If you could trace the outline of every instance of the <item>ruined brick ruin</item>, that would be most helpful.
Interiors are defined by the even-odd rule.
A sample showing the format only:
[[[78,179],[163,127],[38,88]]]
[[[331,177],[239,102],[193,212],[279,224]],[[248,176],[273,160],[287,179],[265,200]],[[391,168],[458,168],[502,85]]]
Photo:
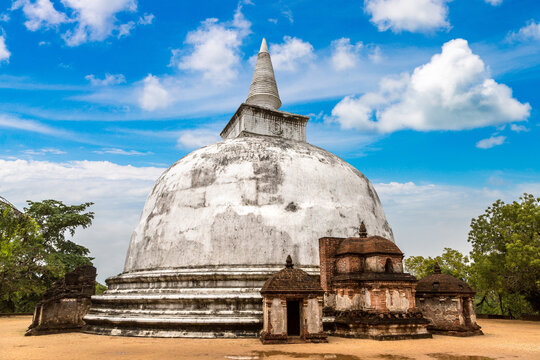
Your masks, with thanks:
[[[323,331],[322,311],[323,305],[323,291],[317,279],[304,271],[294,268],[290,254],[286,262],[286,267],[269,278],[262,287],[261,292],[263,299],[263,328],[260,338],[263,344],[286,343],[293,337],[298,337],[305,342],[326,342],[326,336]]]
[[[25,335],[37,335],[58,332],[78,331],[83,327],[84,323],[83,318],[89,310],[91,303],[90,297],[95,293],[96,268],[92,266],[79,266],[73,272],[67,273],[63,279],[57,282],[49,289],[45,293],[42,300],[36,306],[32,322]]]
[[[416,296],[418,307],[430,322],[428,329],[433,333],[446,335],[461,336],[482,335],[483,333],[476,321],[476,317],[474,309],[474,298],[475,292],[467,283],[448,274],[442,274],[439,265],[435,263],[434,273],[425,277],[418,282]]]
[[[326,329],[333,335],[348,337],[367,338],[382,340],[432,337],[427,330],[428,322],[416,307],[415,300],[416,277],[403,272],[403,254],[394,243],[380,236],[367,236],[365,225],[361,224],[360,237],[348,238],[323,238],[319,239],[320,249],[321,282],[325,295],[325,313],[328,318]]]

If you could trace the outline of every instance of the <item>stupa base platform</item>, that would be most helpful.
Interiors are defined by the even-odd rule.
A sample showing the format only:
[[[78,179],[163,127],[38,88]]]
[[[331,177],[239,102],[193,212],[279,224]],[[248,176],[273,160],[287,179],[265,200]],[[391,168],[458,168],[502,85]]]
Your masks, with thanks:
[[[266,280],[283,266],[272,266],[226,267],[220,266],[212,267],[131,272],[107,279],[108,290],[102,295],[92,297],[92,305],[84,320],[86,324],[82,332],[105,335],[156,337],[221,338],[258,337],[262,327],[262,299],[259,291]],[[318,274],[318,266],[303,268],[311,274]]]
[[[428,330],[429,321],[422,317],[421,312],[407,313],[381,313],[367,311],[353,310],[349,311],[337,311],[333,326],[329,324],[325,328],[330,328],[330,333],[334,336],[356,338],[364,338],[378,340],[394,340],[415,339],[432,338],[432,334]]]
[[[483,331],[479,329],[460,330],[442,329],[428,327],[428,329],[432,334],[441,335],[451,336],[462,337],[466,337],[484,335]]]

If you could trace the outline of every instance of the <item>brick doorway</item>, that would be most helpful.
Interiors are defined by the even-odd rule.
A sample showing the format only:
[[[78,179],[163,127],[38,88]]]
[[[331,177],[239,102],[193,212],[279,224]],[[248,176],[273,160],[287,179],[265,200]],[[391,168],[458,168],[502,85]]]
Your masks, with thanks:
[[[295,300],[294,301],[290,300],[292,301],[287,301],[287,330],[288,336],[300,336],[300,305],[299,301]]]

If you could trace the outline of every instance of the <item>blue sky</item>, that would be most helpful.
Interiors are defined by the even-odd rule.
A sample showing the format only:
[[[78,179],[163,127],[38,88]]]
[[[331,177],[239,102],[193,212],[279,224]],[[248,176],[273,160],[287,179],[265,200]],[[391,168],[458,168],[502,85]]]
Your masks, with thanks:
[[[445,245],[467,251],[466,235],[470,219],[499,197],[511,201],[525,191],[538,194],[539,182],[540,28],[540,2],[533,0],[451,0],[281,1],[239,1],[47,0],[0,0],[0,194],[22,208],[26,199],[56,198],[68,202],[95,201],[96,221],[94,227],[78,235],[80,241],[91,248],[104,277],[120,271],[128,241],[151,185],[163,169],[196,148],[219,140],[219,132],[246,96],[262,36],[268,39],[284,110],[309,115],[308,141],[336,153],[362,171],[376,186],[398,242],[407,254],[436,255]]]

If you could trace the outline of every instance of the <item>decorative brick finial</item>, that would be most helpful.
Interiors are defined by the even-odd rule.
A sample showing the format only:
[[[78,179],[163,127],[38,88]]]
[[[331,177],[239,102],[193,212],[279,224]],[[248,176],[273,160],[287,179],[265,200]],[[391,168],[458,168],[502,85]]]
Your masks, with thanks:
[[[294,267],[291,256],[289,254],[286,260],[286,268],[290,268],[292,269]]]
[[[441,270],[439,264],[436,262],[434,266],[434,273],[437,274],[441,274]]]
[[[368,234],[367,235],[367,230],[365,225],[363,221],[362,222],[359,229],[359,237],[362,238],[366,238]]]

